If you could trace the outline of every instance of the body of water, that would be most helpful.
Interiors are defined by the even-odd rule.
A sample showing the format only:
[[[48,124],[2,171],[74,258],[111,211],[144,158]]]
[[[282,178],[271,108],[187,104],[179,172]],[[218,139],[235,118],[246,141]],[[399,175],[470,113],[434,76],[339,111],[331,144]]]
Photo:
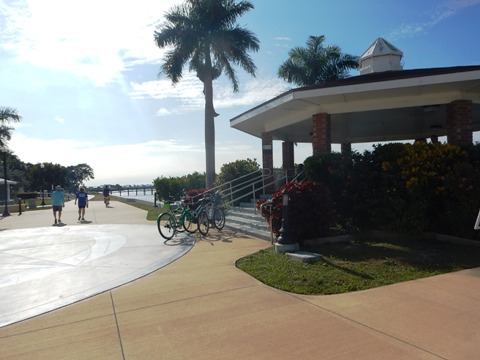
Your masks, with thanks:
[[[115,196],[131,199],[141,200],[144,201],[149,202],[153,204],[154,202],[154,194],[151,194],[148,190],[144,195],[144,191],[140,191],[136,192],[131,190],[132,191],[126,192],[128,191],[122,191],[121,193],[117,191],[112,191],[112,195]]]

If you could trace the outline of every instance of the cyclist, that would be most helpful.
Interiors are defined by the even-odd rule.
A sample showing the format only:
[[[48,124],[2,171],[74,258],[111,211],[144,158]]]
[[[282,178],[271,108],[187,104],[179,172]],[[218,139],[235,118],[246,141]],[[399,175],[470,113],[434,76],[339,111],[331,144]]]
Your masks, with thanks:
[[[104,202],[106,207],[110,206],[109,205],[110,200],[110,196],[111,190],[110,190],[108,185],[106,185],[103,190]]]

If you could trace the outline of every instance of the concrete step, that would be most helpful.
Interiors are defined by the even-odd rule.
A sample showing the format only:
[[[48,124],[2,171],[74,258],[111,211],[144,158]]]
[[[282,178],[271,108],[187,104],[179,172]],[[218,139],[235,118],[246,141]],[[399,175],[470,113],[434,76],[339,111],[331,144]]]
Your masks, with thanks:
[[[269,194],[261,194],[258,200],[258,197],[255,201],[252,199],[249,201],[241,202],[239,205],[239,207],[250,208],[255,208],[257,203],[259,199],[261,199],[265,200],[270,199],[271,195]]]
[[[240,207],[232,207],[227,210],[226,215],[226,226],[233,229],[270,241],[272,239],[272,235],[267,222],[265,220],[253,207],[246,207],[242,206]]]

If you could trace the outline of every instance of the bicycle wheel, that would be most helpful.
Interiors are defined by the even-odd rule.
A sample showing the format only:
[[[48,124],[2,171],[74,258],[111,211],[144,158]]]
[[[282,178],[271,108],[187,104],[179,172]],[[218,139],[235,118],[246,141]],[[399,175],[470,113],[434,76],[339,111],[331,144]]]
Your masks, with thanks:
[[[169,240],[175,235],[176,229],[176,222],[175,217],[171,215],[173,214],[166,212],[168,213],[163,213],[158,216],[157,219],[157,226],[160,234],[164,239]]]
[[[209,220],[207,212],[205,210],[201,210],[197,218],[198,224],[197,222],[197,227],[201,235],[205,236],[208,234],[209,228]]]
[[[220,208],[218,207],[214,209],[213,216],[213,224],[217,230],[222,230],[225,224],[225,214],[223,208]]]
[[[176,222],[176,232],[182,233],[183,232],[186,230],[184,226],[182,226],[182,217],[183,215],[177,212],[174,212],[174,214]]]
[[[183,223],[183,227],[187,232],[192,233],[196,232],[197,231],[197,227],[194,222],[194,218],[192,213],[190,212],[192,211],[187,210],[184,214]]]

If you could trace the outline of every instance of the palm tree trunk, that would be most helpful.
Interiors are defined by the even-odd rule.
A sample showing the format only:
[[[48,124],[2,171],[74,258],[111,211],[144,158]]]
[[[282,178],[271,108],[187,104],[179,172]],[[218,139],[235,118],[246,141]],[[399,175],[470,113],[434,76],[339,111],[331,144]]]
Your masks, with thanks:
[[[206,164],[206,188],[210,188],[214,185],[215,177],[215,130],[214,117],[213,94],[213,82],[210,74],[204,79],[205,99],[205,142]]]

